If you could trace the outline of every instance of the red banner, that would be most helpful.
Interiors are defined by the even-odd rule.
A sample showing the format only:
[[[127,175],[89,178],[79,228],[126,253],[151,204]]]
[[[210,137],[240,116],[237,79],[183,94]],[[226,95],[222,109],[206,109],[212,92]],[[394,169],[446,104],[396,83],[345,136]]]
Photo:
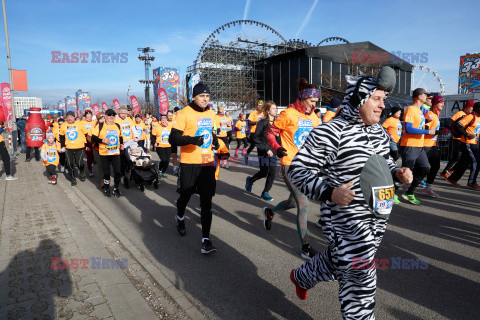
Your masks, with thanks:
[[[12,105],[11,100],[10,87],[9,83],[1,83],[0,88],[1,92],[0,96],[1,104],[3,107],[4,114],[5,118],[5,127],[7,132],[11,132],[13,130],[12,111]]]
[[[158,92],[159,110],[160,114],[164,115],[165,114],[166,114],[169,108],[169,104],[166,90],[163,88],[158,88]]]
[[[99,113],[100,113],[99,107],[98,104],[93,104],[92,108],[94,112],[95,116],[96,115]]]
[[[137,99],[133,94],[130,98],[133,110],[134,110],[135,114],[141,114],[141,109]]]
[[[101,103],[101,104],[104,110],[105,113],[108,109],[108,105],[104,102]]]
[[[116,99],[113,100],[113,101],[116,112],[118,114],[121,107],[121,106],[118,100]]]

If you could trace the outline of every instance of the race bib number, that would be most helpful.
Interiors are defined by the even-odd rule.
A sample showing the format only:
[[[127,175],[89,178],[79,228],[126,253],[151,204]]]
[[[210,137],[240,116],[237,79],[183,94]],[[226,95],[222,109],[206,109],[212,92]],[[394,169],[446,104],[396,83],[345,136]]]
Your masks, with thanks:
[[[200,147],[200,148],[205,149],[209,148],[211,146],[212,142],[212,119],[208,118],[204,118],[206,119],[198,119],[197,122],[197,126],[198,128],[195,134],[195,136],[203,136],[204,140],[204,142]]]
[[[222,119],[221,122],[220,128],[222,131],[226,131],[227,129],[227,119]]]
[[[78,134],[77,129],[75,125],[71,126],[67,126],[67,130],[66,135],[68,140],[70,141],[74,141],[78,138]]]
[[[243,124],[241,126],[241,133],[244,134],[245,134],[245,130],[246,126],[247,125]]]
[[[162,133],[161,138],[161,143],[164,144],[169,144],[169,136],[170,132],[168,130],[164,130]]]
[[[126,137],[130,137],[131,135],[131,129],[130,124],[126,123],[122,123],[122,134]]]
[[[397,126],[397,134],[400,138],[402,135],[402,125],[400,121]]]
[[[312,129],[313,125],[313,121],[306,119],[301,119],[299,118],[298,124],[298,128],[294,135],[294,142],[297,148],[300,148],[304,143]]]
[[[106,138],[110,139],[109,140],[109,142],[106,148],[107,150],[107,155],[114,155],[119,154],[119,143],[118,132],[115,130],[109,130],[108,129]]]
[[[382,215],[387,215],[391,213],[393,207],[395,194],[393,185],[390,186],[372,187],[373,204],[373,208],[377,214]]]
[[[135,126],[136,138],[141,139],[142,137],[143,130],[141,126]]]
[[[47,162],[52,163],[56,161],[57,157],[56,149],[52,148],[48,148],[46,151],[46,156]]]

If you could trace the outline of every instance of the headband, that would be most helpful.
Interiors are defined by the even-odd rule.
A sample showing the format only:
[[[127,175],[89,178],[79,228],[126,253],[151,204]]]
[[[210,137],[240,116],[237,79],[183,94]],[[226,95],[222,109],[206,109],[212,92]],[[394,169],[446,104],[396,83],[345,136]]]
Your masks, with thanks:
[[[318,89],[314,88],[306,88],[299,93],[299,96],[300,100],[304,100],[310,98],[320,98],[320,93]]]

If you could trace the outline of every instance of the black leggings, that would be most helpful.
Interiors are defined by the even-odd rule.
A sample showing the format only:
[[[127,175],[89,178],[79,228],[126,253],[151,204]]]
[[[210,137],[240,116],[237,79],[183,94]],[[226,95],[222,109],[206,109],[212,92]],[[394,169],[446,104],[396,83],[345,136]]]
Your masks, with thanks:
[[[434,147],[424,147],[430,166],[430,170],[426,178],[426,183],[429,184],[433,184],[440,167],[440,157],[439,150],[437,146],[432,146]]]
[[[84,163],[83,159],[84,151],[83,149],[67,149],[66,152],[66,163],[69,174],[71,179],[74,179],[74,169],[75,165],[77,166],[81,174],[82,173],[84,172]]]
[[[110,166],[112,166],[114,174],[114,188],[118,188],[120,183],[121,177],[121,162],[120,155],[114,155],[106,156],[100,155],[100,160],[104,174],[103,178],[104,180],[104,184],[105,186],[109,186],[110,182]]]
[[[52,164],[46,166],[46,171],[48,175],[49,179],[50,178],[53,176],[57,177],[56,170],[56,166]]]
[[[28,147],[27,145],[26,154],[26,158],[29,159],[30,159],[31,150],[34,149],[34,152],[36,161],[39,161],[40,159],[40,148],[38,147]]]
[[[259,154],[259,163],[260,171],[255,174],[250,180],[251,184],[258,180],[266,177],[265,186],[263,192],[268,192],[272,188],[274,180],[275,180],[277,164],[277,156],[270,157],[267,155],[260,152],[257,147],[257,151]]]
[[[255,137],[255,133],[250,133],[250,145],[248,149],[247,150],[247,154],[250,154],[252,150],[253,150],[255,146],[255,142],[254,137]]]
[[[159,171],[163,173],[165,173],[166,172],[168,168],[171,155],[171,148],[169,147],[158,147],[157,146],[156,151],[160,159],[159,166]]]
[[[10,163],[10,157],[4,141],[0,142],[0,156],[3,162],[6,175],[10,175],[11,174]]]
[[[460,159],[463,148],[463,143],[458,139],[453,139],[452,137],[451,146],[452,144],[452,149],[449,155],[449,161],[446,166],[442,172],[444,175],[447,171],[451,170]]]
[[[248,144],[247,142],[247,138],[243,138],[241,139],[237,138],[237,148],[235,149],[240,149],[240,148],[242,141],[244,145],[244,148],[247,148]]]
[[[59,152],[59,161],[61,166],[65,166],[66,160],[65,152]]]
[[[201,194],[200,197],[201,216],[202,234],[202,238],[209,238],[210,231],[212,220],[212,196],[210,195]],[[193,193],[194,192],[182,191],[178,200],[177,201],[177,213],[180,218],[184,217],[186,207]]]

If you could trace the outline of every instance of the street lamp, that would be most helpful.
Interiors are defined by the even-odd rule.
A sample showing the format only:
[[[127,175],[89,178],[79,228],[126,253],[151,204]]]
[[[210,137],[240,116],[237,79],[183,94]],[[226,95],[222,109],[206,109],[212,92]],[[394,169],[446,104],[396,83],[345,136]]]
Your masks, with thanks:
[[[129,103],[129,91],[133,89],[130,84],[127,91],[127,106]]]

